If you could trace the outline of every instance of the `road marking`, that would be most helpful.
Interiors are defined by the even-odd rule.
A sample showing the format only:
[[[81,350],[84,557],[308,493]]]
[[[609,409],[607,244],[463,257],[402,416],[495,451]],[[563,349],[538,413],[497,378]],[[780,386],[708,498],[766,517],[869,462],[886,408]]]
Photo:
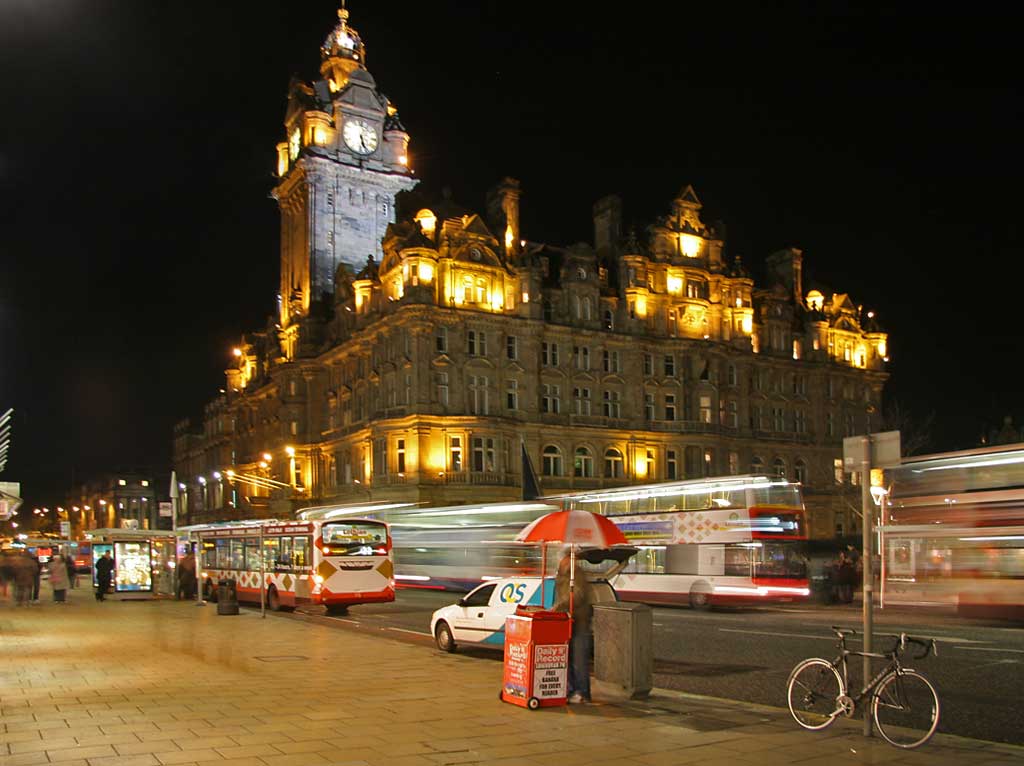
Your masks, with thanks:
[[[407,633],[420,636],[432,637],[433,636],[429,633],[393,627],[387,627],[386,629],[394,631],[399,632]]]
[[[977,640],[942,634],[938,634],[927,631],[922,632],[914,631],[902,631],[917,637],[922,637],[933,638],[945,642],[957,644],[961,643],[978,644],[984,644],[991,643],[991,641]],[[888,626],[876,626],[876,630],[873,634],[876,638],[881,637],[889,637],[894,638],[899,636],[899,633],[889,632],[878,630],[879,627],[886,627]],[[816,627],[812,624],[804,624],[805,627]],[[859,633],[851,638],[856,639],[860,637]]]
[[[1000,659],[992,662],[984,663],[979,665],[975,665],[974,669],[989,667],[997,665],[1018,664],[1020,663],[1020,660],[1010,659]]]
[[[1024,650],[1020,649],[989,647],[954,646],[953,648],[956,649],[974,651],[1001,652],[1024,654]]]
[[[835,636],[829,636],[805,634],[798,634],[790,633],[755,630],[734,629],[726,628],[718,628],[719,631],[724,632],[759,635],[768,635],[784,637],[789,637],[825,640],[832,642],[836,641]]]
[[[362,623],[357,620],[346,618],[333,618],[339,621],[355,625],[359,625]]]

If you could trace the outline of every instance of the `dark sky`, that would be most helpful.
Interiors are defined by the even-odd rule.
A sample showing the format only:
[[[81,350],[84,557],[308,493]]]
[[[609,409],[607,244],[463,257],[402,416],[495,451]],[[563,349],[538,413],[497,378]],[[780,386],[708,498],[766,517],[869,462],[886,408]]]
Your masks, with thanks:
[[[449,187],[458,202],[482,210],[485,190],[506,175],[521,179],[523,236],[562,245],[591,239],[591,203],[607,193],[623,195],[627,220],[640,228],[665,212],[678,189],[691,182],[703,200],[705,221],[725,221],[728,250],[756,270],[768,253],[787,244],[804,249],[805,274],[875,311],[891,337],[890,396],[918,419],[936,413],[932,449],[968,448],[1006,413],[1022,417],[1017,362],[1022,265],[1019,227],[1021,122],[1016,21],[978,5],[937,12],[935,4],[761,3],[757,4],[636,2],[612,5],[576,2],[394,2],[350,0],[351,21],[367,45],[369,68],[410,131],[412,163],[427,190]],[[290,75],[316,76],[319,45],[336,21],[334,0],[244,2],[185,0],[0,0],[0,249],[0,410],[16,408],[11,458],[0,480],[21,481],[28,503],[54,502],[74,478],[110,470],[169,470],[172,427],[217,394],[235,338],[262,325],[274,306],[278,271],[277,212],[269,193]]]

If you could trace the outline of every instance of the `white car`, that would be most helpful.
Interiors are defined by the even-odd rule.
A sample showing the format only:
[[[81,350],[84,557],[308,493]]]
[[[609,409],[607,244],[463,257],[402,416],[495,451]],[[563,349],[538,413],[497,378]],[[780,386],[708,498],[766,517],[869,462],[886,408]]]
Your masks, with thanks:
[[[460,645],[500,649],[504,647],[506,617],[515,613],[517,606],[541,606],[540,576],[505,578],[482,583],[454,604],[440,608],[432,614],[430,628],[439,649],[451,653]],[[635,548],[584,551],[580,557],[593,563],[615,562],[614,572],[590,572],[589,577],[593,581],[596,603],[618,600],[614,588],[606,581],[622,567]],[[555,578],[550,576],[544,580],[545,592],[544,605],[550,609],[554,601]],[[586,576],[581,568],[577,576]]]

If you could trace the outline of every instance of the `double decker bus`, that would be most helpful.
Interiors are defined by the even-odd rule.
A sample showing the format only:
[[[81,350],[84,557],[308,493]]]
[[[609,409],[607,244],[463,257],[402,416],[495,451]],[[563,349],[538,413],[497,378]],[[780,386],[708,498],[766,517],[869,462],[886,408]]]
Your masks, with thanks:
[[[608,516],[639,551],[612,584],[622,600],[668,605],[688,604],[694,608],[741,603],[793,601],[809,596],[806,524],[800,485],[778,478],[751,475],[703,479],[569,493],[541,498],[569,510],[587,510]]]
[[[954,607],[960,615],[1024,620],[1024,443],[904,458],[900,466],[886,471],[889,493],[885,522],[880,528],[883,567],[882,598],[884,604]]]
[[[220,579],[234,578],[239,601],[256,604],[266,603],[271,610],[288,610],[300,605],[321,604],[331,613],[342,614],[353,604],[394,601],[395,587],[391,540],[388,525],[382,521],[366,518],[351,518],[328,509],[318,509],[299,516],[295,521],[268,520],[201,525],[186,529],[197,537],[202,554],[200,564],[205,592],[211,595]]]

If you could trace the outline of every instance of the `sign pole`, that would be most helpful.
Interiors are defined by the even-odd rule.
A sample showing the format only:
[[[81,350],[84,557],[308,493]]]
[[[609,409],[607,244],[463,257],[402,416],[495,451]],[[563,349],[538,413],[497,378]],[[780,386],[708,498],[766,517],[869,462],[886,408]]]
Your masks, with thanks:
[[[265,619],[266,612],[265,609],[265,559],[264,536],[264,528],[262,522],[260,525],[259,549],[260,553],[260,586],[261,608],[261,618]]]
[[[863,651],[868,654],[872,651],[873,613],[872,539],[871,532],[874,505],[870,490],[871,462],[871,436],[865,435],[862,439],[861,473],[862,507],[862,546],[861,561],[862,565]],[[865,707],[863,722],[863,736],[872,737],[872,721]],[[863,679],[872,678],[870,657],[864,656],[863,661]]]
[[[174,590],[174,597],[177,598],[180,593],[179,587],[180,579],[178,549],[177,521],[179,500],[179,492],[178,483],[176,477],[176,471],[172,469],[169,491],[172,509],[172,530],[173,544],[174,570],[172,578],[172,586]]]

